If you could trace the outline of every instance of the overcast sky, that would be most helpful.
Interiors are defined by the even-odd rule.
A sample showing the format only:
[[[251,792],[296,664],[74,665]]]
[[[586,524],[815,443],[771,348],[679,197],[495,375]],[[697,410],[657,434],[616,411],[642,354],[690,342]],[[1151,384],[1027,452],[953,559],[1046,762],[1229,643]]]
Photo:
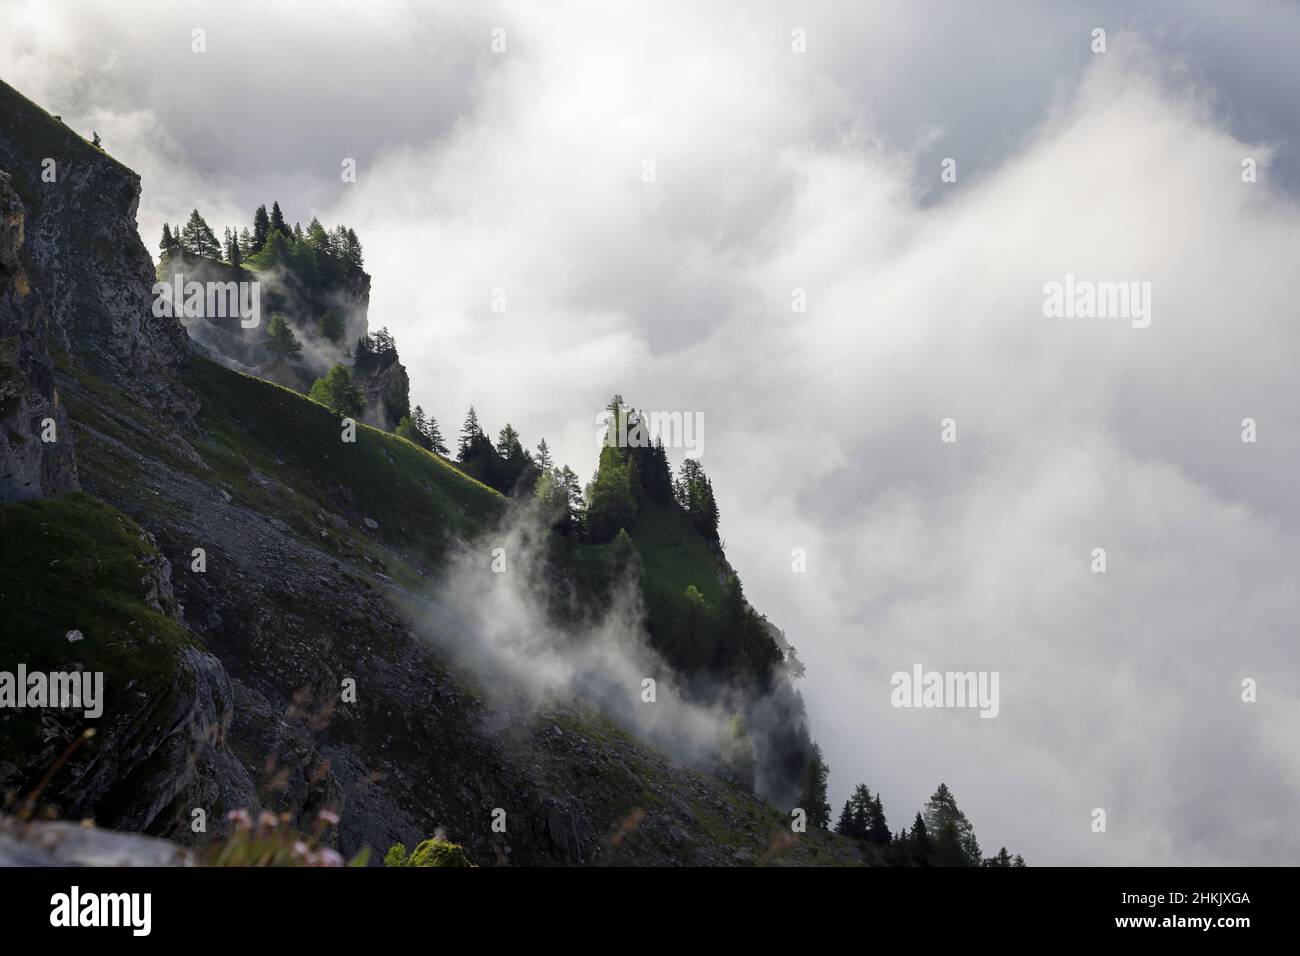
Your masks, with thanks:
[[[836,808],[859,780],[881,793],[894,830],[905,824],[941,779],[953,789],[989,853],[1004,844],[1033,863],[1300,863],[1300,670],[1297,666],[1300,416],[1297,397],[1300,145],[1300,9],[1284,3],[1015,3],[513,3],[197,2],[86,3],[0,0],[0,74],[142,174],[141,233],[154,251],[161,226],[199,207],[215,228],[248,222],[257,203],[278,199],[290,220],[349,223],[360,234],[373,283],[370,325],[393,330],[419,401],[452,437],[471,401],[491,430],[510,420],[531,445],[541,436],[585,478],[595,466],[595,414],[615,390],[643,409],[704,413],[704,463],[720,499],[723,538],[753,603],[787,633],[809,668],[802,688],[829,764]],[[1000,715],[890,707],[891,673],[924,668],[1000,672]],[[1066,277],[1152,283],[1149,328],[1122,318],[1045,318],[1043,285]],[[957,443],[939,441],[943,418],[956,419]],[[357,183],[341,182],[343,159],[358,161]],[[1246,677],[1258,680],[1258,702],[1240,700]],[[1241,442],[1245,417],[1257,420],[1258,441]],[[1107,549],[1107,573],[1091,572],[1096,547]],[[1093,808],[1107,810],[1107,832],[1092,832]],[[792,572],[792,549],[806,549],[807,572]],[[192,29],[206,30],[206,53],[192,52]],[[1244,158],[1257,161],[1257,182],[1242,182]],[[505,289],[506,313],[491,311],[492,290]],[[1093,28],[1106,29],[1106,52],[1093,52]],[[792,311],[793,289],[805,290],[807,311]],[[939,178],[950,156],[957,182]]]

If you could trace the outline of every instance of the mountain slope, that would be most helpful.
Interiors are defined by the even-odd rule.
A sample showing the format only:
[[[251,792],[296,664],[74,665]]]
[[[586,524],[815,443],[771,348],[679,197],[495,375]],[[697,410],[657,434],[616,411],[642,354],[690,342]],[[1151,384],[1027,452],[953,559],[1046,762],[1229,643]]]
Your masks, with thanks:
[[[6,597],[33,607],[0,632],[0,660],[57,670],[88,669],[105,672],[105,715],[61,765],[57,762],[88,724],[72,712],[0,716],[0,790],[26,795],[54,768],[41,799],[63,815],[198,845],[227,831],[229,810],[268,809],[310,828],[322,809],[342,810],[332,841],[345,853],[418,842],[442,827],[481,864],[864,862],[856,844],[829,833],[791,834],[784,814],[742,789],[677,763],[575,700],[537,704],[508,686],[485,688],[455,661],[457,621],[436,614],[438,573],[452,554],[484,548],[510,503],[443,460],[394,435],[363,426],[345,443],[337,416],[289,390],[233,371],[189,352],[179,322],[152,316],[151,263],[134,229],[139,179],[1,83],[0,168],[12,178],[3,251],[0,315],[7,400],[0,406],[6,457],[19,481],[0,485]],[[689,582],[715,597],[720,564],[671,527],[661,541],[650,526],[637,531],[649,606]],[[556,540],[590,582],[601,587],[609,550]],[[35,443],[40,420],[49,415],[60,427],[57,441]],[[44,156],[57,158],[59,180],[41,181]],[[490,828],[496,808],[507,810],[506,833]],[[206,813],[206,832],[193,832],[195,809]]]

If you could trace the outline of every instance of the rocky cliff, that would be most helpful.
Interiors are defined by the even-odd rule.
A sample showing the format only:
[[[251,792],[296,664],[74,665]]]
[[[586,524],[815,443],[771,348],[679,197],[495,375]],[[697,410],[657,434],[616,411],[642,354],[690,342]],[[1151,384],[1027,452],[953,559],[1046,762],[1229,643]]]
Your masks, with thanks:
[[[54,373],[47,346],[50,313],[33,290],[22,257],[27,213],[7,173],[0,171],[0,500],[19,500],[75,490],[78,486],[71,431],[54,382]]]

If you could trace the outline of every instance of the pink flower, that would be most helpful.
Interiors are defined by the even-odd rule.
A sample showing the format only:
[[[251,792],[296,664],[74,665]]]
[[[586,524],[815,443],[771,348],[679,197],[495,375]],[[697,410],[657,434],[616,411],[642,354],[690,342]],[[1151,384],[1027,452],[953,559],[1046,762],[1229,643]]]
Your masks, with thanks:
[[[259,827],[264,827],[273,828],[277,826],[279,821],[275,814],[266,811],[262,811],[258,818]]]
[[[228,812],[227,819],[233,821],[239,829],[246,829],[252,826],[250,815],[246,809],[236,809]]]
[[[340,819],[339,815],[331,810],[326,809],[319,812],[319,819],[331,825],[336,825],[339,823]]]
[[[340,867],[344,866],[344,861],[341,855],[335,850],[328,848],[323,848],[318,851],[316,859],[321,866]]]

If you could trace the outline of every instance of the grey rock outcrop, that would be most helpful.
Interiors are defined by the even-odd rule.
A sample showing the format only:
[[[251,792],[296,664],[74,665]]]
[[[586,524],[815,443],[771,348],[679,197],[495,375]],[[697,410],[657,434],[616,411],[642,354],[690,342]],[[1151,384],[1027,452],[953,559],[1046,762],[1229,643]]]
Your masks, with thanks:
[[[12,178],[0,169],[0,500],[21,500],[61,493],[79,488],[71,432],[65,412],[60,403],[46,341],[48,313],[35,293],[22,261],[27,218],[25,207],[12,185]]]

